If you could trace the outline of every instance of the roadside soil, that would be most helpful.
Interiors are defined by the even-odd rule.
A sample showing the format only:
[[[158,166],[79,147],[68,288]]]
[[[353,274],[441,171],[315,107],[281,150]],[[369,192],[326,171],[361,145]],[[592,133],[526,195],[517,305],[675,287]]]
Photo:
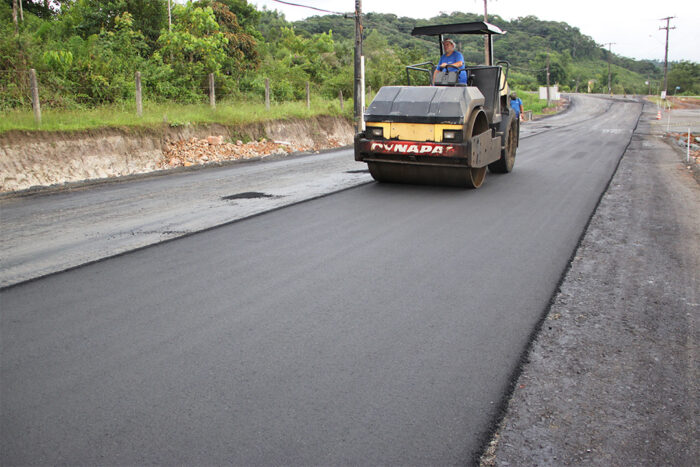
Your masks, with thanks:
[[[679,97],[671,96],[667,99],[672,102],[673,108],[680,109],[700,109],[700,99],[692,97]]]
[[[262,123],[227,127],[220,125],[173,127],[165,125],[161,128],[147,129],[109,129],[78,132],[8,132],[0,135],[0,192],[7,192],[134,175],[188,167],[230,163],[241,160],[259,159],[270,156],[282,157],[292,153],[313,152],[352,144],[354,131],[351,123],[339,117],[318,117],[306,120],[271,121]]]
[[[504,404],[504,416],[481,459],[480,466],[551,465],[629,466],[634,465],[696,466],[700,457],[700,445],[697,425],[700,420],[698,326],[700,304],[700,186],[685,163],[685,157],[664,141],[662,131],[654,131],[656,106],[647,104],[635,134],[579,245],[569,269],[513,381],[512,394]]]

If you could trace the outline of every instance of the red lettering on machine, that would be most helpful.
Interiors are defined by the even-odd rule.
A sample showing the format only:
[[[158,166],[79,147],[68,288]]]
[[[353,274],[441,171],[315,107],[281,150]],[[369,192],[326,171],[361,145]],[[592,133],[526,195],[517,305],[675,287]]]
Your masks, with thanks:
[[[432,155],[448,155],[454,150],[454,146],[448,146],[439,144],[427,143],[394,143],[372,142],[370,148],[371,152],[386,153],[409,154]]]

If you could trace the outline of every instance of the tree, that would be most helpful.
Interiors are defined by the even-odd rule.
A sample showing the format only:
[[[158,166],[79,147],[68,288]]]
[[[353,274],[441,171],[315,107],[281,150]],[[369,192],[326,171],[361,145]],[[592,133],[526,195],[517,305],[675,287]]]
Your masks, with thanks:
[[[203,77],[210,72],[218,74],[226,58],[225,46],[228,42],[215,18],[214,13],[211,7],[201,8],[189,2],[184,6],[176,4],[172,12],[174,19],[171,31],[164,30],[158,40],[160,48],[157,53],[163,62],[171,64],[176,74],[187,80],[195,80]]]
[[[12,14],[13,20],[15,27],[15,34],[18,34],[18,0],[12,0]]]
[[[568,61],[565,55],[554,52],[549,52],[549,81],[550,85],[557,83],[566,83],[568,72]],[[547,81],[547,54],[541,51],[529,65],[535,70],[535,74],[540,85],[546,85]]]
[[[58,9],[58,2],[49,2],[49,0],[10,0],[14,3],[18,3],[22,8],[25,14],[30,13],[36,15],[37,17],[47,19],[53,16]]]
[[[680,87],[679,93],[694,95],[700,94],[700,64],[688,61],[682,61],[677,63],[673,63],[669,72],[668,78],[669,86],[669,90],[674,90],[677,86]]]
[[[257,69],[260,64],[260,57],[255,37],[246,31],[239,21],[239,16],[230,7],[242,9],[243,13],[249,15],[246,19],[249,29],[253,32],[259,34],[254,28],[255,20],[244,6],[248,6],[246,1],[223,0],[219,1],[207,0],[201,0],[197,5],[211,8],[222,33],[227,40],[225,48],[227,57],[222,65],[222,72],[233,75],[242,73],[245,69]]]
[[[116,17],[128,12],[132,17],[134,30],[139,31],[144,35],[149,44],[154,45],[160,34],[161,30],[167,26],[167,0],[77,0],[67,11],[70,24],[76,33],[84,38],[94,34],[98,34],[103,29],[114,30]]]
[[[372,89],[377,90],[381,87],[388,84],[395,84],[405,76],[405,65],[401,63],[393,49],[389,47],[388,40],[376,30],[372,30],[367,36],[363,43],[363,50],[366,60],[366,82]]]

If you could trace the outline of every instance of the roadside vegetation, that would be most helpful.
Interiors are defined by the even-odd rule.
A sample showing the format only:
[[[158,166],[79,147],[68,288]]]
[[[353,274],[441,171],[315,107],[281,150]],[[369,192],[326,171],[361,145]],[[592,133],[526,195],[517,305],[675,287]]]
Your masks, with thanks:
[[[68,109],[52,108],[42,111],[42,121],[40,129],[46,131],[74,131],[115,127],[120,128],[131,128],[135,127],[156,128],[165,124],[174,127],[192,124],[204,124],[215,123],[223,125],[232,125],[295,118],[304,119],[320,115],[343,116],[349,119],[352,115],[352,100],[346,102],[344,110],[340,109],[339,102],[316,97],[311,100],[311,108],[307,108],[305,101],[293,101],[274,104],[268,111],[263,102],[227,101],[217,103],[216,109],[212,109],[209,104],[199,103],[144,102],[142,117],[136,117],[133,102],[119,102],[81,109],[77,108]],[[0,120],[0,132],[12,130],[38,130],[32,110],[11,109],[2,113]]]
[[[13,11],[19,4],[18,0],[0,1],[0,131],[36,129],[31,108],[30,69],[36,69],[42,113],[41,130],[73,130],[98,127],[196,123],[233,123],[324,114],[351,116],[352,110],[354,22],[339,15],[319,16],[290,24],[278,11],[258,10],[245,0],[199,0],[182,5],[172,3],[172,23],[169,27],[167,0],[23,0],[19,16]],[[493,15],[491,21],[509,33],[495,40],[496,59],[511,62],[509,82],[516,91],[534,91],[546,81],[545,63],[549,54],[551,84],[558,83],[561,91],[607,92],[607,59],[612,62],[613,93],[645,93],[659,82],[663,74],[658,62],[634,60],[609,54],[590,38],[565,23],[542,21],[530,16],[509,22]],[[371,94],[384,85],[406,84],[405,65],[437,59],[437,42],[410,36],[412,27],[433,23],[449,23],[481,20],[478,15],[466,13],[443,14],[427,20],[368,13],[365,18],[364,54],[366,58],[366,83]],[[678,94],[700,94],[700,66],[692,62],[673,63],[669,76],[669,89],[677,89]],[[483,42],[480,38],[456,39],[469,64],[483,62]],[[143,117],[135,116],[136,72],[142,77]],[[215,76],[217,109],[209,109],[209,75]],[[539,113],[545,104],[537,99],[531,100],[521,92],[526,109]],[[270,84],[271,111],[264,108],[265,80]],[[305,107],[307,82],[312,92],[311,110]],[[345,98],[345,109],[340,111],[340,93]]]

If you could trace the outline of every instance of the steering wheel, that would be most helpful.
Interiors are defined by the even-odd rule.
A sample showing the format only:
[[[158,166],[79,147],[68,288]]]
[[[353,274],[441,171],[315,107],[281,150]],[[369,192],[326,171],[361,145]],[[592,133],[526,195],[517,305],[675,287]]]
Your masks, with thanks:
[[[443,67],[438,66],[438,72],[440,73],[447,72],[447,68],[451,67],[456,69],[459,76],[459,72],[463,70],[466,71],[464,68],[461,68],[453,64],[448,64]],[[434,78],[431,84],[431,85],[435,86]]]

